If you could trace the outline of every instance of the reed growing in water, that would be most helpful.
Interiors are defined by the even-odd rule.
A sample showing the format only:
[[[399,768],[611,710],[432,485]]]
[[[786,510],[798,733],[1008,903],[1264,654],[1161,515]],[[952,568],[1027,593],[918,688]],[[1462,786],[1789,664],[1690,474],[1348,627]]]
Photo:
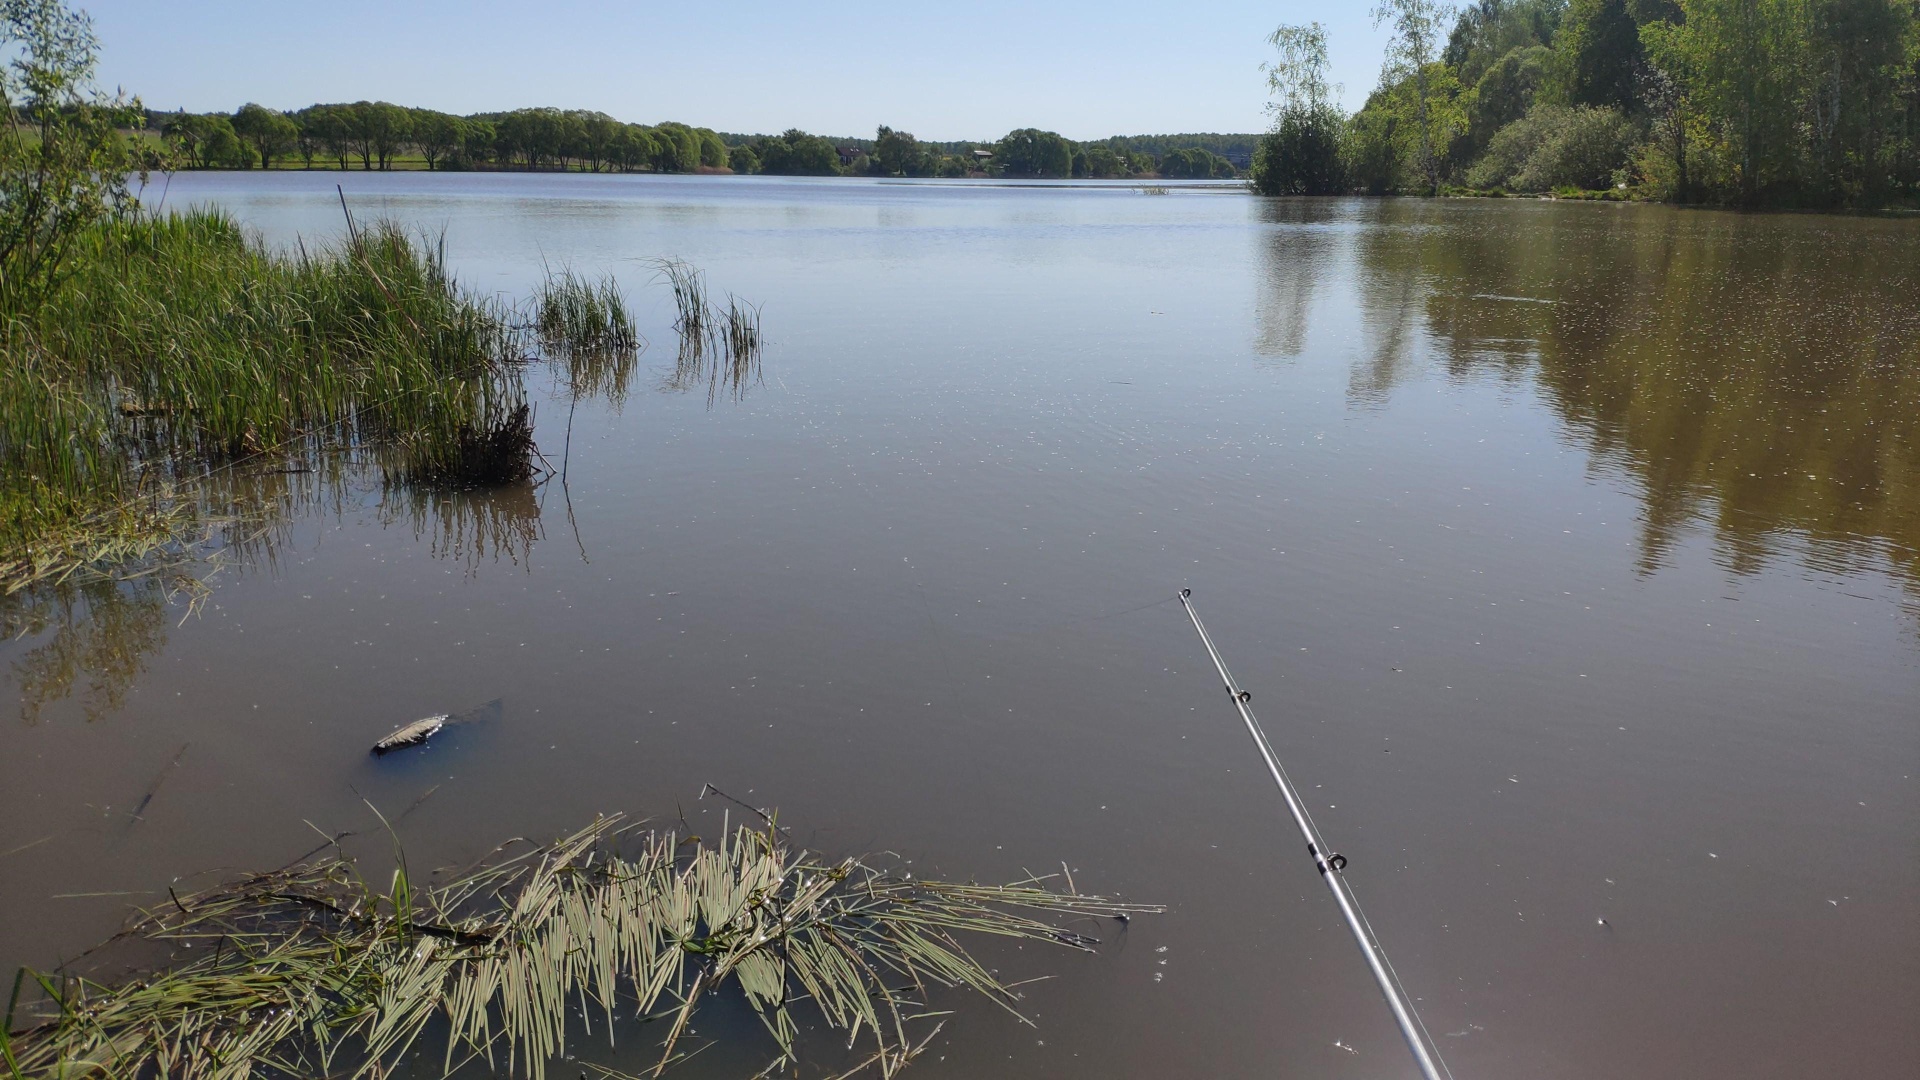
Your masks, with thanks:
[[[532,430],[517,369],[522,349],[508,310],[457,285],[438,248],[387,224],[351,229],[345,241],[287,255],[269,251],[216,210],[159,217],[135,213],[98,222],[75,237],[62,286],[31,304],[0,311],[0,558],[8,590],[89,562],[112,561],[191,516],[191,501],[151,497],[239,461],[292,461],[339,449],[368,450],[390,474],[477,483],[525,477]]]
[[[708,299],[704,272],[679,259],[656,260],[657,277],[669,283],[678,315],[674,325],[680,339],[674,374],[668,379],[668,390],[685,391],[706,383],[709,408],[724,391],[739,402],[748,387],[760,381],[763,346],[760,307],[744,302],[729,292],[724,309]]]
[[[35,973],[25,1002],[17,979],[2,1048],[15,1076],[380,1076],[436,1033],[443,1074],[479,1060],[490,1070],[542,1080],[551,1061],[568,1055],[570,1034],[602,1022],[610,1039],[621,1013],[663,1024],[655,1077],[679,1058],[677,1047],[702,999],[724,992],[740,995],[771,1035],[777,1068],[798,1062],[801,1005],[852,1045],[872,1048],[864,1066],[891,1077],[925,1045],[924,996],[931,987],[969,988],[1012,1012],[1018,996],[958,942],[957,934],[983,934],[1089,950],[1097,942],[1054,924],[1061,917],[1120,919],[1159,908],[1050,891],[1035,880],[1002,887],[934,882],[884,872],[858,859],[825,860],[795,847],[777,827],[725,829],[715,842],[629,828],[610,817],[550,846],[496,854],[482,866],[438,885],[413,882],[401,858],[385,890],[364,881],[353,863],[336,855],[185,896],[140,918],[116,941],[195,951],[149,975],[112,983]]]

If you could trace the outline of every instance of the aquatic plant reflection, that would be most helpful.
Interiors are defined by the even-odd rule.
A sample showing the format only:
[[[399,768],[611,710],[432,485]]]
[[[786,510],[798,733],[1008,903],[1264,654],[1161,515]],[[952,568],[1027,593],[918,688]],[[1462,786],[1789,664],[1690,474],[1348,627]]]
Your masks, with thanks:
[[[377,513],[382,526],[408,525],[416,539],[425,542],[434,557],[461,564],[470,578],[483,563],[505,560],[512,565],[530,569],[533,546],[542,536],[539,501],[534,483],[525,482],[489,489],[457,491],[391,484],[384,492]]]

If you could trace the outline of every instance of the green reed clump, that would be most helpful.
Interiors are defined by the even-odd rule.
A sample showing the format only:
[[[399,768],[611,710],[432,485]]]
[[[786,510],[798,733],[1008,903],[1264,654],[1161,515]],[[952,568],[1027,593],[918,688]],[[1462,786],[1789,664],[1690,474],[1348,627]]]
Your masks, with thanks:
[[[550,352],[610,352],[631,351],[639,348],[640,338],[634,318],[616,281],[610,277],[595,281],[582,277],[569,268],[550,274],[534,298],[535,324],[543,343]]]
[[[501,306],[461,289],[447,272],[442,251],[389,224],[353,229],[339,244],[290,254],[271,252],[216,210],[164,216],[128,215],[87,227],[72,242],[61,288],[31,306],[0,311],[0,558],[36,560],[60,527],[135,536],[112,526],[118,505],[137,496],[142,476],[183,479],[254,454],[348,448],[376,449],[393,471],[487,477],[465,457],[479,444],[502,461],[491,435],[510,428],[524,434],[516,332]]]
[[[565,269],[549,274],[533,299],[533,325],[546,358],[555,362],[566,375],[570,396],[576,398],[603,396],[616,404],[625,400],[638,357],[646,345],[624,294],[611,276],[595,281]]]
[[[542,1080],[549,1062],[568,1055],[570,1035],[601,1020],[610,1039],[618,1015],[665,1021],[655,1075],[677,1060],[676,1047],[702,998],[723,991],[742,996],[773,1038],[777,1067],[797,1062],[801,1004],[854,1045],[872,1045],[867,1065],[890,1077],[926,1044],[910,1039],[930,987],[968,987],[1012,1012],[1018,995],[959,944],[956,934],[985,934],[1091,950],[1094,940],[1059,927],[1044,916],[1117,918],[1159,909],[1046,890],[1037,880],[1001,887],[931,882],[881,871],[858,859],[824,860],[794,847],[777,828],[726,830],[712,843],[661,832],[635,832],[607,818],[553,845],[505,856],[439,886],[414,883],[401,860],[387,889],[372,887],[344,858],[330,857],[183,897],[140,918],[119,940],[197,950],[189,959],[119,983],[34,974],[35,999],[8,1007],[13,1029],[0,1042],[13,1076],[381,1076],[432,1031],[443,1040],[442,1074],[482,1059],[490,1070]]]
[[[678,312],[674,326],[680,337],[675,369],[666,386],[681,392],[706,383],[710,408],[724,390],[738,402],[749,385],[760,382],[763,347],[760,308],[729,293],[724,309],[709,300],[703,272],[680,259],[662,259],[655,262],[658,277],[668,282]]]
[[[664,279],[670,287],[676,309],[675,329],[681,338],[681,351],[684,356],[690,348],[696,352],[712,347],[714,315],[707,297],[704,272],[681,259],[664,257],[653,262],[658,277]]]

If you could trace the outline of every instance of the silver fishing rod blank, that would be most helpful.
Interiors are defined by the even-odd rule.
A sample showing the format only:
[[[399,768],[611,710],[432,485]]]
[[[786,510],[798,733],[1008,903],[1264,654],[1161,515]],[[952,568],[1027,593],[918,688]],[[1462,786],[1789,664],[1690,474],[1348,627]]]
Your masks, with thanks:
[[[1190,600],[1191,589],[1182,589],[1180,599],[1290,810],[1321,878],[1331,892],[1382,993],[1425,1080],[1451,1080],[1451,1076],[1394,971],[1343,876],[1346,857],[1330,851],[1249,706],[1251,695],[1236,684]]]

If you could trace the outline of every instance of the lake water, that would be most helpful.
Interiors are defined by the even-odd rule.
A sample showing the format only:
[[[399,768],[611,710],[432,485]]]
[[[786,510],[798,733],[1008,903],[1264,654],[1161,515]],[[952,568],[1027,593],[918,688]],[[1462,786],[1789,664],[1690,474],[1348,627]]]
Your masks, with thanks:
[[[1909,1077],[1920,1052],[1920,221],[1733,214],[1526,201],[1262,201],[1228,190],[708,178],[292,173],[175,176],[166,205],[216,202],[278,244],[339,234],[339,200],[438,232],[467,285],[518,298],[552,265],[621,276],[655,345],[624,403],[539,407],[539,441],[550,458],[568,444],[569,484],[442,500],[356,488],[304,504],[267,557],[222,572],[198,615],[156,597],[63,612],[0,651],[16,713],[0,724],[0,964],[51,965],[97,940],[182,873],[282,864],[336,831],[379,829],[362,798],[396,814],[414,865],[470,860],[508,836],[554,837],[611,810],[714,829],[723,808],[702,784],[772,807],[817,851],[896,851],[920,872],[998,881],[1069,865],[1079,889],[1169,905],[1087,956],[1031,949],[993,953],[1007,977],[1058,976],[1026,989],[1033,1029],[967,1000],[914,1073],[934,1077],[1410,1076],[1386,1012],[1173,594],[1190,586],[1442,1048],[1459,1078]],[[672,367],[671,308],[647,261],[665,255],[704,268],[711,288],[764,306],[765,378],[740,400],[655,391]],[[499,707],[415,754],[373,761],[366,746],[401,722],[497,700]],[[689,1074],[736,1075],[718,1053]]]

